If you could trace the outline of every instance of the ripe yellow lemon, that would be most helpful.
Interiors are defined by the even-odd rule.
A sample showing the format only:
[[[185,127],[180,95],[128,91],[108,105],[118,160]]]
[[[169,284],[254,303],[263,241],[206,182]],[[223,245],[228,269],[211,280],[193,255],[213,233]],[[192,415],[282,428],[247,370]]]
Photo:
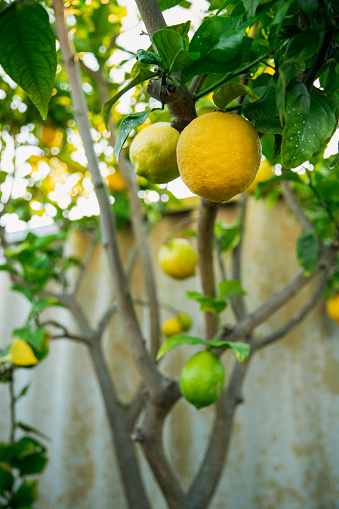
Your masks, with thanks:
[[[327,300],[326,305],[327,313],[330,318],[339,324],[339,293],[332,296]]]
[[[246,193],[254,194],[257,187],[258,183],[267,181],[268,180],[274,175],[272,168],[268,160],[263,160],[260,164],[259,169],[255,178],[251,185],[246,189]]]
[[[162,245],[158,254],[158,258],[160,265],[166,274],[177,279],[184,279],[194,275],[198,260],[197,255],[193,247],[186,239],[180,238],[176,238]]]
[[[176,156],[176,149],[179,137],[179,133],[166,122],[159,122],[145,128],[136,135],[131,144],[129,153],[131,161],[136,171],[137,175],[146,178],[149,182],[159,184],[166,183],[178,177],[179,173]]]
[[[43,124],[40,128],[38,134],[39,138],[41,139],[42,143],[48,147],[54,147],[54,146],[58,147],[60,146],[62,141],[63,135],[61,131],[57,129],[57,127],[52,124]]]
[[[218,399],[223,389],[225,380],[225,373],[223,365],[216,355],[209,351],[204,351],[194,354],[184,365],[180,374],[180,390],[185,399],[194,405],[198,410],[202,407],[210,405]]]
[[[180,174],[184,182],[192,192],[213,202],[226,201],[247,189],[254,179],[259,168],[261,157],[261,145],[259,137],[251,123],[235,113],[212,112],[196,118],[183,130],[180,136],[177,148],[177,156]]]
[[[179,334],[183,331],[182,325],[180,321],[177,317],[172,317],[163,322],[161,326],[161,330],[165,337],[170,337],[174,335]]]
[[[113,172],[115,173],[107,175],[105,178],[107,182],[108,186],[111,191],[117,191],[122,192],[126,190],[126,186],[124,181],[121,175],[118,171]]]

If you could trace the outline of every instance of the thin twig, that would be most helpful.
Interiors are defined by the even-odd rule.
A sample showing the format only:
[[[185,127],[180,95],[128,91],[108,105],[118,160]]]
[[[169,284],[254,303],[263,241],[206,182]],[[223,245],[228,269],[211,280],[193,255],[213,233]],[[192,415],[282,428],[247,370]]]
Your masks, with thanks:
[[[300,205],[296,197],[294,192],[292,190],[288,181],[284,181],[280,184],[282,184],[282,192],[288,206],[291,210],[293,214],[300,224],[305,232],[309,232],[314,231],[314,227],[311,222],[306,215],[304,211]]]
[[[89,246],[86,251],[84,259],[81,263],[80,268],[76,282],[74,288],[74,296],[76,296],[78,292],[82,282],[84,275],[89,264],[91,260],[95,247],[97,243],[97,239],[93,235]]]
[[[238,206],[239,206],[238,216],[240,220],[239,225],[242,233],[239,242],[236,246],[233,251],[232,260],[232,278],[235,280],[242,280],[242,273],[241,260],[243,243],[246,214],[247,209],[248,197],[248,193],[242,193]],[[230,298],[231,306],[236,318],[238,321],[244,318],[247,314],[247,309],[244,297],[243,295],[238,295]]]

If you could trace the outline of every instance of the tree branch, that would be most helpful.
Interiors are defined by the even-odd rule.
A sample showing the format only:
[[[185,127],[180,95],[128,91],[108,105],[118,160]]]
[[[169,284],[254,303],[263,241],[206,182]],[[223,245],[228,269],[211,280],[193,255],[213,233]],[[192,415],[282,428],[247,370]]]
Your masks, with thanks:
[[[199,264],[202,287],[204,295],[209,295],[215,298],[216,294],[213,261],[213,252],[214,230],[215,220],[217,215],[219,204],[208,201],[210,200],[201,199],[200,204],[197,235]],[[205,314],[206,335],[207,339],[211,339],[216,334],[218,327],[218,323],[215,314],[207,312]]]
[[[108,194],[101,175],[97,158],[92,141],[86,103],[80,80],[79,68],[74,59],[64,20],[64,8],[62,0],[53,0],[56,22],[56,26],[64,61],[71,86],[71,92],[76,120],[84,146],[88,163],[88,168],[91,173],[101,213],[100,215],[102,238],[102,242],[105,249],[114,286],[126,329],[133,358],[140,373],[150,391],[150,396],[156,399],[161,398],[164,382],[164,378],[154,364],[147,350],[133,305],[131,295],[128,287],[118,246],[116,225],[114,213],[110,204]]]
[[[293,214],[299,222],[305,232],[310,232],[315,230],[311,222],[305,214],[302,208],[298,202],[294,192],[292,190],[288,181],[282,181],[282,192],[288,206],[291,210]]]

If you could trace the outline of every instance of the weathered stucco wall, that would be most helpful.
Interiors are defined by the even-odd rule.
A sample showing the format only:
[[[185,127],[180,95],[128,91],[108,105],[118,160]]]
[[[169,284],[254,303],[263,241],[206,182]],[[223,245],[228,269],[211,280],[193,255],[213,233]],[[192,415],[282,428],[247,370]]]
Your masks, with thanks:
[[[284,339],[260,352],[252,362],[244,386],[245,403],[238,408],[229,458],[211,508],[216,509],[339,509],[339,327],[327,318],[322,300],[307,319]],[[19,405],[19,418],[41,430],[51,438],[48,448],[50,461],[41,479],[38,507],[42,509],[122,509],[126,507],[117,469],[103,402],[86,347],[66,340],[59,340],[51,345],[51,355],[34,370],[21,370],[17,385],[18,390],[28,379],[32,384],[29,392]],[[299,270],[295,260],[294,247],[299,228],[281,201],[269,213],[263,204],[250,199],[244,255],[244,287],[248,293],[249,306],[252,311],[265,299],[280,288]],[[181,400],[175,407],[166,424],[165,439],[167,453],[184,486],[188,486],[203,454],[212,424],[213,407],[198,411]],[[122,398],[130,399],[139,376],[131,363],[130,354],[120,319],[115,316],[105,337],[105,348],[111,371]],[[99,319],[112,295],[105,255],[99,246],[95,251],[79,293],[82,306],[94,322]],[[184,296],[185,290],[200,290],[199,277],[173,283],[156,265],[160,302],[188,311],[195,318],[191,335],[203,335],[203,317],[198,314],[198,305]],[[6,344],[13,328],[21,325],[26,318],[27,304],[18,293],[10,292],[6,274],[0,273],[0,345]],[[310,292],[307,288],[257,331],[266,334],[287,318],[306,300]],[[161,242],[183,216],[166,216],[151,232],[151,242],[154,260]],[[182,346],[167,355],[162,364],[164,371],[177,376],[182,365],[195,349]],[[153,509],[162,509],[166,506],[145,461],[140,457]],[[0,384],[0,440],[6,440],[8,435],[8,390]],[[145,300],[142,271],[138,260],[132,274],[133,296]],[[88,244],[87,239],[79,234],[73,236],[70,248],[75,254],[84,254]],[[121,236],[123,258],[127,262],[134,243],[126,230]],[[230,223],[235,219],[235,206],[229,205],[221,208],[218,218]],[[148,328],[148,309],[140,305],[138,309],[146,333]],[[63,310],[53,310],[53,318],[57,315],[71,325],[68,313]],[[228,372],[234,359],[232,353],[226,353],[224,360]],[[233,321],[232,313],[227,309],[224,316],[227,321]],[[162,309],[162,319],[169,317],[168,311]]]

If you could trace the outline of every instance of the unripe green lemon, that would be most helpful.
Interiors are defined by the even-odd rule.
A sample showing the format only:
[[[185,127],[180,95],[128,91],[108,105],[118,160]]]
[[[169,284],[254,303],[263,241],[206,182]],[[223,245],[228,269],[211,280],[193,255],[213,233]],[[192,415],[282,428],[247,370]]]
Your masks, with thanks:
[[[176,238],[165,244],[162,245],[159,251],[158,258],[160,264],[165,273],[176,279],[184,279],[194,275],[198,260],[197,255],[193,247],[186,239],[180,238]]]
[[[182,332],[183,328],[181,323],[177,317],[172,317],[163,322],[161,326],[161,330],[165,337],[170,337],[174,335],[179,334]]]
[[[176,149],[179,137],[179,133],[166,122],[158,122],[142,129],[135,137],[131,144],[129,153],[131,161],[136,171],[137,175],[146,178],[149,182],[159,184],[166,183],[178,177],[179,173],[176,156]]]
[[[211,404],[218,399],[223,389],[225,380],[225,373],[223,365],[217,356],[211,352],[206,350],[197,353],[190,358],[184,365],[181,371],[180,378],[180,389],[184,398],[198,409]]]
[[[182,328],[183,331],[187,331],[191,328],[192,324],[192,320],[190,316],[188,314],[184,313],[178,313],[177,316],[177,318],[181,324]]]

